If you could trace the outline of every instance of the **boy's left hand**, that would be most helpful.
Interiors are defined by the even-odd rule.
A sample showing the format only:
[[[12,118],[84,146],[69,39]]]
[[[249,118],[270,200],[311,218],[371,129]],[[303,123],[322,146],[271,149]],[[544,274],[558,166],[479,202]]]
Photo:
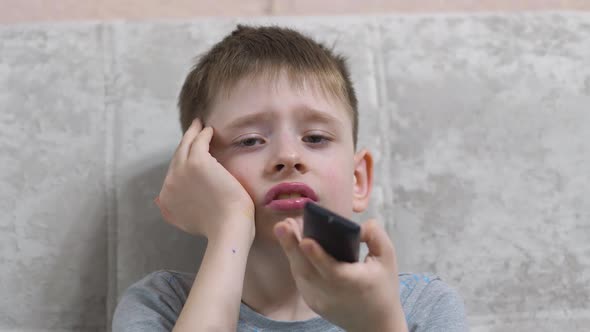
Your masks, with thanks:
[[[372,219],[361,226],[361,241],[367,243],[369,252],[364,262],[350,263],[336,261],[315,241],[309,238],[301,239],[301,228],[294,219],[289,218],[275,225],[274,230],[290,263],[291,270],[298,288],[309,307],[324,318],[348,331],[408,331],[405,318],[400,301],[398,271],[394,247],[385,230]]]

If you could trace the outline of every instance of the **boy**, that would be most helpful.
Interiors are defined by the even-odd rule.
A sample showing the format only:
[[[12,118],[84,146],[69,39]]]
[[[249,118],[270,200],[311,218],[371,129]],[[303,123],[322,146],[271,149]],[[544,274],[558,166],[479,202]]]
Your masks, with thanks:
[[[314,240],[302,239],[302,208],[307,201],[313,201],[347,218],[367,208],[373,181],[373,161],[369,150],[356,151],[358,124],[357,102],[344,59],[312,40],[292,30],[276,27],[238,27],[203,56],[187,77],[179,97],[180,117],[184,135],[173,157],[157,203],[166,221],[191,234],[208,237],[207,248],[197,276],[171,271],[154,272],[130,287],[121,298],[113,319],[114,331],[331,331],[467,331],[462,301],[454,291],[435,276],[398,274],[394,247],[383,228],[373,220],[362,224],[361,240],[367,244],[369,252],[365,260],[357,263],[341,263],[334,260]]]

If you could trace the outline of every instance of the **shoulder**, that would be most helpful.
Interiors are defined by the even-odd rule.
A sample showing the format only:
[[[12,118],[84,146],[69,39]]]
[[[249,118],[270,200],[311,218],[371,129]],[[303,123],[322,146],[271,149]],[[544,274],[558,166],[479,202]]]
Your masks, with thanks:
[[[172,329],[182,309],[194,280],[195,274],[168,270],[160,270],[148,274],[127,288],[121,296],[115,310],[112,326],[114,331],[140,331],[148,326],[160,328],[167,331]]]
[[[409,327],[412,326],[418,331],[438,330],[442,329],[446,331],[468,331],[463,300],[455,288],[452,287],[435,274],[431,273],[399,273],[400,291],[400,297]]]
[[[194,273],[183,272],[172,270],[158,270],[148,274],[138,281],[130,286],[128,290],[139,289],[144,289],[144,288],[156,290],[164,290],[171,289],[181,291],[191,287],[195,277]]]
[[[400,290],[400,294],[402,302],[406,302],[413,303],[419,300],[427,299],[431,300],[447,294],[456,293],[456,290],[442,280],[438,275],[431,273],[399,273]]]
[[[130,286],[126,290],[122,295],[121,300],[129,297],[143,299],[147,299],[152,298],[161,300],[167,297],[181,299],[185,299],[189,292],[196,275],[188,273],[170,270],[160,270],[148,274],[141,279]]]

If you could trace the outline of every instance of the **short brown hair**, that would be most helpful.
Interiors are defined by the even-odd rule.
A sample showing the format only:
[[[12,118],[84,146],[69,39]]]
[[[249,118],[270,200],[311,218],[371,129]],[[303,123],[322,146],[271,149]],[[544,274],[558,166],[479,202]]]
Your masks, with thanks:
[[[178,100],[181,126],[184,134],[195,117],[206,119],[212,104],[220,92],[229,93],[232,87],[241,79],[250,75],[267,75],[274,80],[282,69],[286,72],[291,82],[301,86],[305,80],[312,80],[321,88],[322,92],[327,93],[341,101],[349,108],[353,125],[353,141],[356,148],[358,129],[358,118],[357,101],[345,58],[306,36],[292,29],[274,26],[254,27],[238,25],[236,29],[204,54],[188,74],[182,87]]]

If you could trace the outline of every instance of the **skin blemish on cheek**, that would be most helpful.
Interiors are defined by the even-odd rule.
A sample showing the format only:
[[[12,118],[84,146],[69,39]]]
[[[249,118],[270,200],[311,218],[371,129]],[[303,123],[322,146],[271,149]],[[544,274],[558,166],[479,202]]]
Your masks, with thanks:
[[[236,249],[232,248],[232,253],[236,254],[234,253],[236,253]]]

